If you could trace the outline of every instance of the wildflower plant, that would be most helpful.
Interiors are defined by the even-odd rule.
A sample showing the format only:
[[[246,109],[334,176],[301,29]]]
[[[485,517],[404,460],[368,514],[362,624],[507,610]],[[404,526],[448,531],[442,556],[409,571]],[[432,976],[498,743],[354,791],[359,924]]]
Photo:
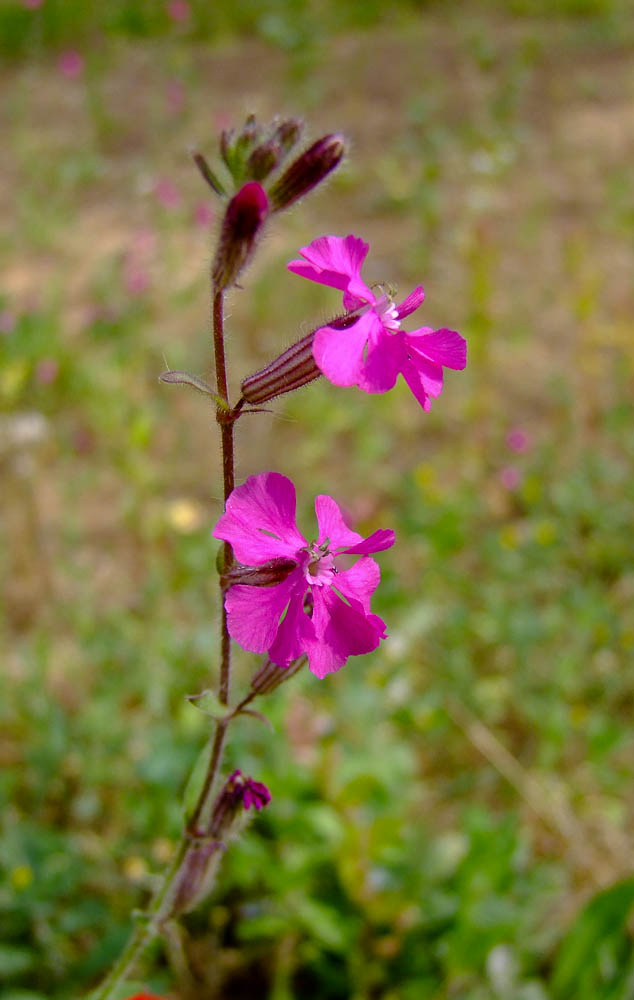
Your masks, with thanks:
[[[335,386],[356,386],[367,394],[390,391],[401,373],[424,411],[443,389],[443,368],[462,369],[466,362],[466,342],[455,330],[420,328],[405,333],[400,323],[420,307],[425,294],[419,285],[398,305],[388,285],[367,286],[360,273],[370,246],[359,237],[327,235],[315,239],[287,266],[295,274],[343,292],[342,310],[329,323],[316,327],[260,370],[243,380],[235,403],[230,395],[225,343],[225,296],[236,287],[273,217],[317,187],[341,162],[346,146],[341,134],[328,134],[297,154],[303,126],[296,119],[276,120],[264,127],[251,115],[240,130],[223,130],[219,145],[223,173],[213,169],[199,152],[193,156],[197,167],[216,197],[224,201],[217,245],[211,265],[211,281],[215,387],[185,371],[166,371],[161,381],[189,385],[212,400],[219,429],[225,506],[212,534],[223,543],[218,560],[221,613],[218,686],[189,699],[211,718],[212,734],[187,786],[183,835],[173,859],[118,961],[92,996],[92,1000],[112,1000],[120,995],[150,943],[164,935],[168,948],[178,939],[178,920],[211,894],[222,855],[249,818],[269,805],[272,796],[265,785],[237,769],[223,779],[223,758],[231,724],[239,715],[258,715],[250,705],[292,678],[305,666],[321,680],[344,666],[350,658],[375,650],[388,635],[386,623],[371,610],[371,599],[380,582],[380,567],[374,556],[395,544],[395,533],[387,526],[365,538],[351,528],[335,500],[326,494],[315,497],[316,534],[306,538],[296,524],[296,490],[290,479],[275,470],[251,476],[236,487],[234,468],[234,427],[246,413],[265,414],[262,404],[324,376]],[[263,658],[255,665],[249,689],[234,701],[231,696],[232,642]]]

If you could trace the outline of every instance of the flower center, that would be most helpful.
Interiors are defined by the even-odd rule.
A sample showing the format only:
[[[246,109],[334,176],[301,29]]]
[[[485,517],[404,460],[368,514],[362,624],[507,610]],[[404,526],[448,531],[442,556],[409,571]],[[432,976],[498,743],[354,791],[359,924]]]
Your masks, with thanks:
[[[392,287],[387,287],[380,282],[372,288],[377,288],[381,293],[372,308],[380,319],[384,327],[389,331],[396,331],[400,329],[400,321],[397,308],[394,303],[393,292]]]
[[[329,549],[329,540],[327,539],[319,545],[314,541],[306,550],[303,561],[304,576],[308,584],[312,586],[322,586],[331,584],[335,572],[334,561],[334,556]]]

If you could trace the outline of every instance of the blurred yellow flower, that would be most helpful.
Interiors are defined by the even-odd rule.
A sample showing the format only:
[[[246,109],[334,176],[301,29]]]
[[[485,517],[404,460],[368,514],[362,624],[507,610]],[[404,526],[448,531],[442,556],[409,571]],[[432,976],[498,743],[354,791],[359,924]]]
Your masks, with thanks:
[[[147,874],[148,869],[145,859],[139,856],[129,856],[123,863],[123,871],[125,876],[132,882],[141,882]]]
[[[167,518],[171,526],[177,531],[184,534],[188,534],[193,532],[200,528],[203,522],[204,514],[202,507],[195,501],[185,498],[179,498],[168,502],[166,506]]]
[[[32,883],[34,876],[32,868],[26,864],[18,866],[11,871],[10,876],[11,883],[14,889],[18,891],[23,891]]]

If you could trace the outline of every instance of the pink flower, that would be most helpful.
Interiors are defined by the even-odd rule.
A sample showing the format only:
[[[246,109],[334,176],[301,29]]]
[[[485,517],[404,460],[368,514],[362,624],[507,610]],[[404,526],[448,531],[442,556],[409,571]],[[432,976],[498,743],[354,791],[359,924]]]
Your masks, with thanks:
[[[167,13],[172,20],[176,22],[184,22],[190,17],[191,11],[190,4],[185,0],[171,0],[171,2],[167,4]]]
[[[140,266],[133,261],[126,263],[124,271],[124,282],[127,293],[134,297],[141,296],[148,290],[150,283],[150,278],[148,272],[141,266]]]
[[[51,358],[41,360],[36,366],[35,375],[36,379],[40,384],[49,385],[55,381],[59,373],[59,365],[58,360]]]
[[[58,67],[61,74],[70,79],[78,78],[82,74],[84,67],[84,60],[82,54],[75,50],[68,50],[62,54],[58,62]]]
[[[386,635],[384,622],[370,611],[370,599],[380,580],[379,566],[368,554],[388,548],[394,543],[394,532],[387,529],[376,530],[367,540],[347,527],[338,506],[332,498],[322,495],[316,497],[315,508],[319,529],[317,540],[309,543],[298,530],[295,519],[296,495],[293,483],[282,474],[271,472],[252,476],[234,490],[213,533],[215,537],[230,542],[237,561],[248,566],[258,566],[282,558],[295,565],[282,582],[272,586],[233,585],[228,591],[225,601],[230,635],[246,649],[258,653],[267,652],[272,662],[284,668],[306,653],[312,673],[321,678],[341,668],[351,655],[360,655],[375,649]],[[362,556],[351,568],[340,568],[337,558],[345,554]]]
[[[287,267],[296,274],[343,291],[344,309],[359,312],[358,320],[344,331],[326,325],[316,331],[313,349],[315,361],[325,376],[335,385],[357,385],[366,392],[383,393],[393,388],[400,372],[424,410],[430,410],[430,397],[437,397],[443,389],[443,367],[462,370],[466,364],[466,342],[457,332],[447,329],[422,328],[409,332],[400,330],[401,320],[417,309],[424,300],[423,286],[417,286],[401,304],[396,306],[388,293],[379,285],[379,297],[363,282],[360,271],[370,246],[361,239],[349,234],[346,238],[324,235],[300,250],[303,259],[292,260]]]
[[[258,812],[271,802],[271,795],[266,785],[251,778],[244,778],[241,771],[237,769],[230,776],[227,782],[226,789],[230,791],[236,801],[241,801],[245,810],[249,810],[253,806]]]
[[[523,453],[529,450],[532,445],[532,440],[529,434],[521,428],[515,428],[507,434],[506,443],[509,449],[517,453]]]
[[[170,209],[176,208],[180,204],[181,198],[179,191],[171,182],[165,179],[158,179],[154,186],[154,194],[163,207]]]
[[[214,218],[214,213],[208,202],[199,202],[196,206],[194,212],[194,218],[196,223],[202,227],[208,227],[212,222]]]
[[[521,484],[522,480],[521,472],[514,466],[507,466],[500,470],[499,477],[501,483],[504,488],[511,492],[517,490]]]
[[[40,8],[43,4],[43,0],[22,0],[22,6],[29,10],[35,10]]]
[[[16,317],[14,313],[8,309],[0,310],[0,333],[8,335],[12,333],[16,325]]]
[[[166,95],[169,111],[174,114],[180,113],[183,109],[185,101],[185,88],[180,80],[174,78],[168,82]]]

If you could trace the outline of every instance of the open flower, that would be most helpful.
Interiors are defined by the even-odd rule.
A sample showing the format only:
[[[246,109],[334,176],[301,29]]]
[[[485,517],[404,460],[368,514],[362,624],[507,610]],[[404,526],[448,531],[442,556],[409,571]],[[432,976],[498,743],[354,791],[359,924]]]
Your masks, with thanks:
[[[238,562],[254,567],[282,557],[290,562],[288,574],[283,581],[272,586],[232,585],[226,594],[225,605],[230,635],[246,649],[258,653],[267,652],[272,662],[285,668],[305,653],[312,672],[320,678],[343,667],[349,656],[363,654],[375,649],[386,635],[384,622],[370,611],[370,599],[380,580],[379,566],[368,554],[388,548],[394,543],[394,531],[380,528],[366,539],[346,526],[339,507],[331,497],[321,495],[316,498],[315,507],[319,530],[317,539],[309,543],[295,525],[296,495],[292,482],[280,473],[269,472],[250,477],[233,491],[213,533],[215,537],[230,543]],[[342,555],[363,557],[348,569],[338,564]]]
[[[346,237],[323,236],[300,250],[302,258],[288,263],[289,270],[310,280],[339,289],[344,293],[343,299],[345,310],[359,312],[358,320],[343,331],[327,325],[316,331],[313,346],[314,360],[332,384],[344,386],[355,385],[369,393],[383,393],[393,388],[400,372],[423,408],[429,411],[432,398],[441,394],[443,382],[443,367],[462,370],[466,364],[466,342],[457,332],[447,329],[434,330],[425,327],[409,332],[400,329],[401,321],[421,305],[424,298],[423,286],[417,286],[400,305],[395,305],[390,295],[380,286],[377,295],[363,281],[360,271],[370,246],[360,238],[350,235]]]

